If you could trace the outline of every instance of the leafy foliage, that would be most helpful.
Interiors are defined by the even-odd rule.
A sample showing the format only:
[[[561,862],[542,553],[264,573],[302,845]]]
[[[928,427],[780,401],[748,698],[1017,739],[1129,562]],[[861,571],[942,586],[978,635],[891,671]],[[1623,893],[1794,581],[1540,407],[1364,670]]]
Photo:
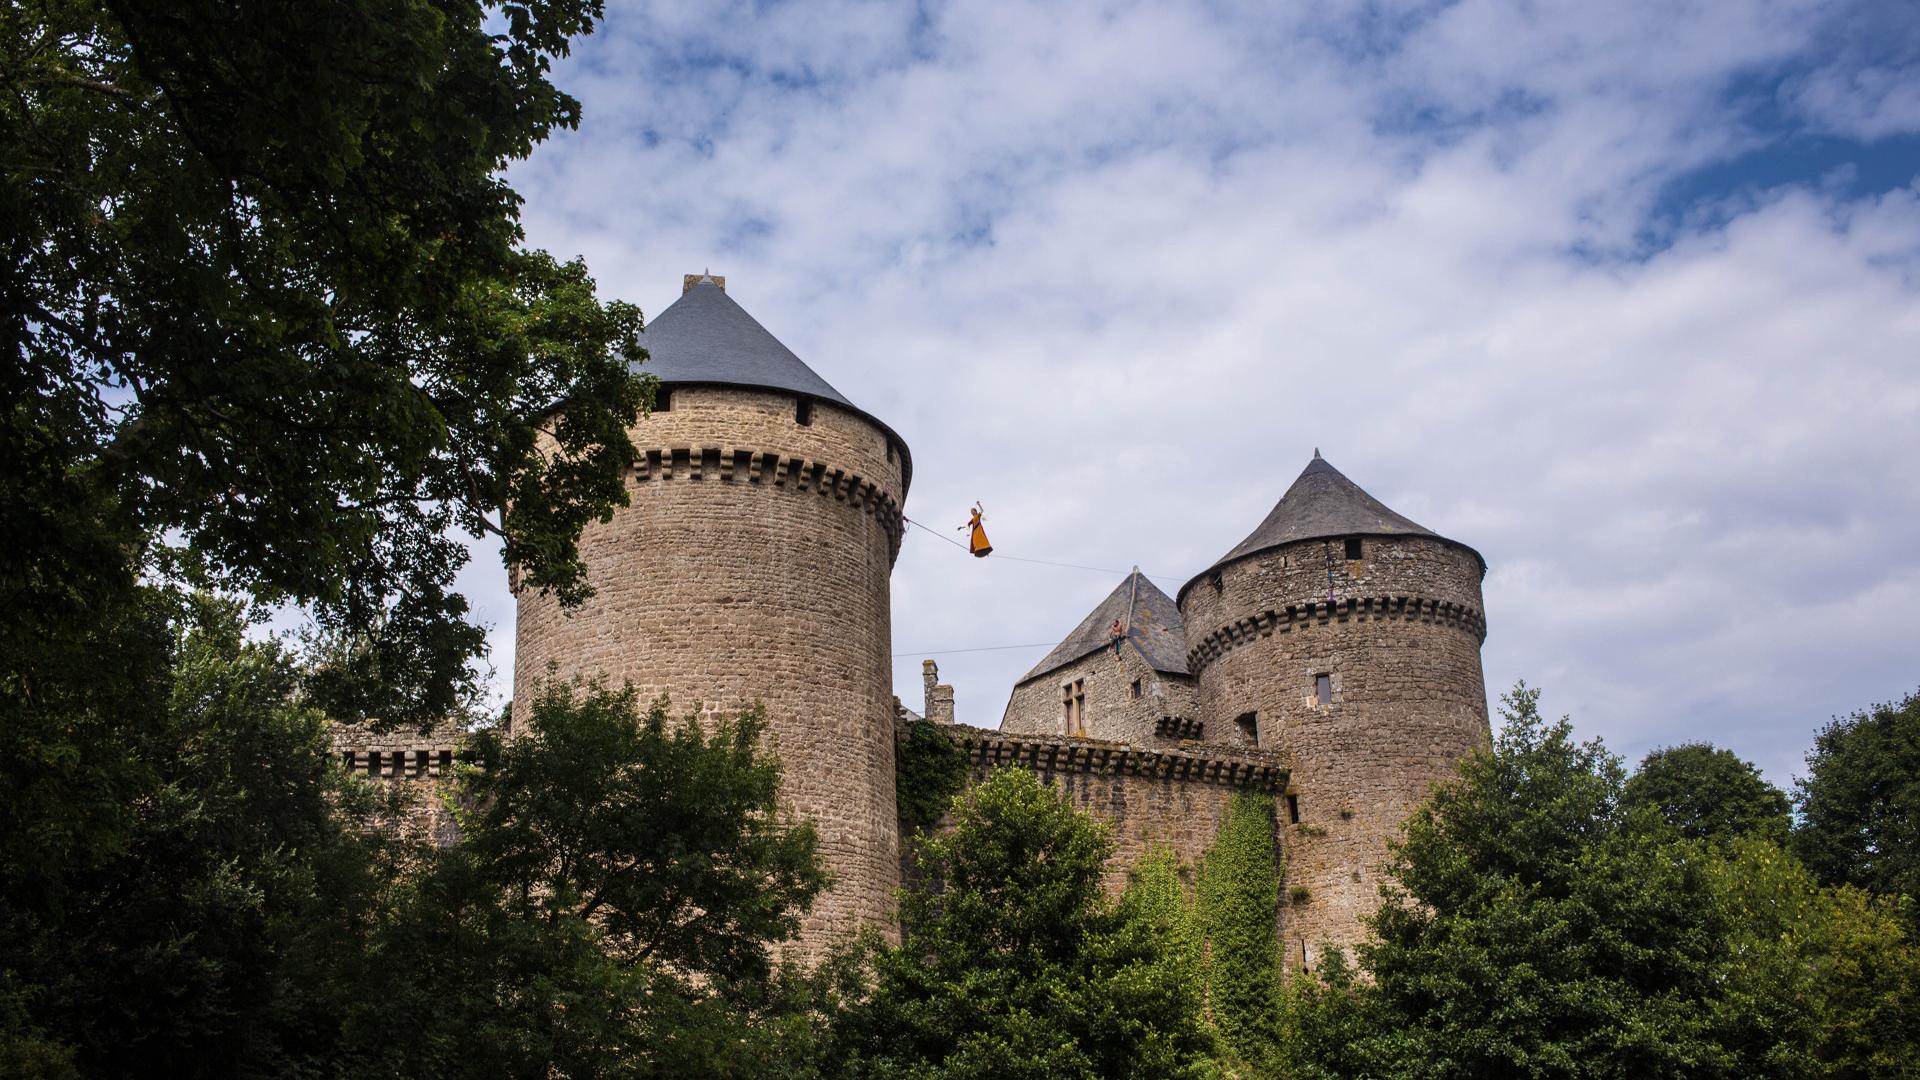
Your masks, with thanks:
[[[1198,989],[1160,925],[1137,905],[1125,914],[1102,894],[1100,881],[1112,844],[1104,826],[1073,809],[1059,794],[1024,770],[1002,768],[955,803],[953,829],[918,840],[918,861],[932,883],[904,897],[902,944],[872,956],[873,991],[845,1012],[830,1075],[850,1077],[982,1078],[1171,1077],[1202,1075],[1206,1066]]]
[[[948,809],[966,781],[968,767],[965,754],[941,726],[923,718],[908,722],[906,737],[896,743],[896,796],[900,824],[914,832],[923,832],[933,827]]]
[[[1700,742],[1656,750],[1646,757],[1624,787],[1621,799],[1626,810],[1650,805],[1685,838],[1725,843],[1750,835],[1779,845],[1786,842],[1790,821],[1787,795],[1762,778],[1757,768],[1731,752]]]
[[[52,621],[83,624],[113,617],[98,605],[127,595],[137,572],[192,572],[263,602],[308,604],[320,626],[355,642],[310,688],[336,718],[427,725],[459,706],[484,640],[451,582],[468,555],[457,533],[498,534],[524,581],[575,603],[587,590],[575,541],[582,524],[623,501],[622,473],[634,453],[624,431],[647,401],[648,385],[629,374],[626,354],[638,355],[639,313],[626,304],[599,304],[584,268],[521,248],[517,200],[500,171],[554,129],[577,122],[578,105],[547,81],[548,66],[600,13],[594,0],[515,5],[394,0],[325,5],[230,5],[207,0],[118,3],[33,0],[0,11],[0,214],[9,246],[0,329],[0,524],[0,597],[36,615],[0,630],[0,655],[59,643]]]
[[[1384,1009],[1402,1029],[1402,1066],[1409,1075],[1643,1077],[1705,1075],[1717,1058],[1706,1028],[1704,1003],[1713,997],[1717,948],[1727,930],[1724,910],[1714,902],[1707,854],[1675,843],[1652,810],[1628,811],[1622,805],[1623,769],[1599,742],[1576,743],[1569,721],[1547,722],[1537,711],[1538,692],[1522,685],[1504,698],[1504,724],[1492,752],[1465,763],[1460,783],[1438,789],[1431,803],[1413,818],[1389,865],[1397,886],[1372,921],[1379,940],[1361,948]]]
[[[1713,1004],[1717,1041],[1729,1051],[1737,1075],[1761,1077],[1891,1077],[1920,1075],[1920,953],[1908,940],[1894,905],[1851,887],[1821,888],[1800,862],[1774,844],[1750,839],[1737,842],[1729,858],[1715,867],[1716,888],[1732,929],[1724,954],[1723,993]]]
[[[1827,884],[1850,884],[1879,895],[1906,897],[1915,926],[1920,928],[1920,693],[1896,703],[1879,705],[1832,722],[1820,731],[1807,760],[1809,773],[1795,788],[1802,821],[1793,838],[1794,848],[1819,880]]]
[[[1620,763],[1597,742],[1576,743],[1568,721],[1548,722],[1538,714],[1538,693],[1522,685],[1505,698],[1505,725],[1490,754],[1478,756],[1413,819],[1390,867],[1396,886],[1372,922],[1379,939],[1360,950],[1369,984],[1335,960],[1292,980],[1283,997],[1281,1075],[1307,1080],[1340,1077],[1906,1077],[1915,1075],[1919,956],[1892,903],[1848,887],[1826,888],[1775,842],[1714,827],[1698,838],[1682,837],[1663,816],[1663,803],[1627,800]],[[1687,763],[1735,774],[1714,752]],[[1709,813],[1686,820],[1737,822],[1741,816]]]
[[[1229,804],[1217,838],[1201,862],[1198,875],[1199,909],[1208,944],[1206,979],[1210,1015],[1227,1046],[1243,1060],[1258,1062],[1270,1056],[1278,996],[1279,953],[1275,930],[1280,899],[1272,797],[1236,792]]]
[[[100,756],[92,760],[48,758],[9,770],[7,806],[9,855],[0,871],[0,984],[11,1007],[0,1011],[0,1061],[31,1054],[27,1075],[65,1060],[83,1075],[262,1076],[299,1072],[330,1051],[344,970],[340,959],[355,955],[375,885],[379,844],[354,825],[367,803],[340,782],[317,713],[299,701],[297,670],[278,645],[244,641],[239,607],[201,597],[175,608],[148,590],[122,623],[98,629],[93,641],[124,650],[101,668],[97,703],[113,702],[114,714],[77,709],[73,693],[49,703],[76,722],[67,746]],[[127,800],[117,814],[72,805],[74,794]]]
[[[759,715],[671,722],[663,700],[640,715],[633,690],[574,692],[548,685],[526,711],[526,730],[512,740],[481,734],[477,764],[463,774],[458,793],[463,841],[450,850],[428,854],[373,937],[367,992],[347,1025],[351,1044],[390,1075],[714,1077],[776,1075],[800,1048],[789,1044],[813,991],[796,970],[778,970],[771,949],[797,932],[798,918],[825,884],[812,826],[785,824],[777,812],[778,767],[759,745],[765,724]]]

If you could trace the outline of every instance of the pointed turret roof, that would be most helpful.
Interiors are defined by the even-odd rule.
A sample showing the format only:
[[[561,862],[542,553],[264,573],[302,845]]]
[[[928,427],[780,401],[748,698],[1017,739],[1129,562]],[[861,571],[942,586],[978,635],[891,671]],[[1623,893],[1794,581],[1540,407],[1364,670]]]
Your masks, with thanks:
[[[854,408],[851,403],[730,297],[721,282],[706,274],[689,282],[680,298],[647,322],[641,341],[651,357],[642,369],[668,384],[703,383],[784,390]]]
[[[1228,564],[1253,554],[1297,541],[1362,536],[1414,536],[1435,538],[1466,549],[1485,567],[1485,561],[1477,551],[1442,537],[1385,506],[1321,457],[1316,448],[1313,458],[1259,526],[1245,539],[1179,590],[1182,595],[1199,579]]]
[[[1095,607],[1058,646],[1017,682],[1024,683],[1111,645],[1111,628],[1117,620],[1127,631],[1127,639],[1155,670],[1165,673],[1187,675],[1183,624],[1175,602],[1136,568],[1116,589]]]
[[[725,278],[704,273],[685,277],[682,296],[647,322],[640,343],[648,351],[648,359],[633,369],[654,375],[665,385],[715,385],[777,390],[838,405],[872,422],[892,439],[902,456],[903,476],[910,484],[912,464],[905,442],[888,425],[848,400],[725,293]]]

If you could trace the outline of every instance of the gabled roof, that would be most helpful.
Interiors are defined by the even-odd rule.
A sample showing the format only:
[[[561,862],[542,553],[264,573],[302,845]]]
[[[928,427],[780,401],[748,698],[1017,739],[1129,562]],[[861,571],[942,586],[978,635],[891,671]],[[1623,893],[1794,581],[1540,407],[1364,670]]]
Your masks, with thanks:
[[[1087,615],[1061,643],[1017,682],[1023,683],[1112,645],[1111,628],[1117,620],[1127,631],[1127,639],[1155,671],[1187,676],[1183,622],[1173,601],[1136,568],[1120,585]]]
[[[704,383],[784,390],[854,408],[851,403],[726,294],[723,287],[706,276],[688,286],[680,298],[647,322],[640,341],[651,357],[642,369],[665,383]]]
[[[724,279],[704,274],[696,278],[689,276],[681,297],[647,322],[639,344],[649,352],[646,362],[633,364],[631,369],[655,375],[664,385],[715,385],[777,390],[838,405],[872,422],[890,437],[900,452],[904,482],[910,486],[913,464],[904,440],[885,423],[850,402],[725,293]]]
[[[1321,457],[1317,448],[1311,461],[1253,533],[1209,567],[1180,588],[1182,597],[1195,582],[1228,564],[1251,555],[1297,541],[1362,536],[1418,536],[1441,540],[1472,553],[1485,572],[1486,562],[1476,550],[1436,534],[1386,507]]]

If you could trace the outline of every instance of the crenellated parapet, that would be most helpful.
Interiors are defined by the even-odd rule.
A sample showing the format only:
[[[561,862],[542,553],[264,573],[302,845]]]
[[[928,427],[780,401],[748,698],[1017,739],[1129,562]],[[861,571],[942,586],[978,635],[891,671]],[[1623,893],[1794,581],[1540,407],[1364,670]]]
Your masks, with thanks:
[[[797,494],[812,494],[842,503],[854,511],[872,514],[888,534],[892,557],[897,557],[905,527],[899,502],[882,485],[851,470],[830,463],[772,451],[731,446],[690,446],[648,449],[640,455],[631,473],[636,483],[699,482],[743,483],[784,489]]]
[[[1329,601],[1307,601],[1280,609],[1269,609],[1228,623],[1199,638],[1188,654],[1188,667],[1197,674],[1221,656],[1257,638],[1308,630],[1338,622],[1414,622],[1455,626],[1483,641],[1486,635],[1486,619],[1481,609],[1451,601],[1422,596],[1385,596],[1351,597]]]
[[[1075,737],[1022,734],[957,725],[952,730],[953,739],[967,754],[976,776],[1003,765],[1027,768],[1047,778],[1057,774],[1081,774],[1215,785],[1262,791],[1278,791],[1288,786],[1289,772],[1284,758],[1273,752],[1209,745],[1175,748],[1154,748]]]

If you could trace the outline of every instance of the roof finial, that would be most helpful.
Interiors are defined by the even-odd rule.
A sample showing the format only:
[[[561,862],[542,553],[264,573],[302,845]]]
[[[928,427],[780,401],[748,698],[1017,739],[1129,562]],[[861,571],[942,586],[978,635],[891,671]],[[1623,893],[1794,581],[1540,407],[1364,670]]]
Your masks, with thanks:
[[[1316,459],[1320,459],[1322,455],[1318,447],[1314,447],[1313,456]]]

